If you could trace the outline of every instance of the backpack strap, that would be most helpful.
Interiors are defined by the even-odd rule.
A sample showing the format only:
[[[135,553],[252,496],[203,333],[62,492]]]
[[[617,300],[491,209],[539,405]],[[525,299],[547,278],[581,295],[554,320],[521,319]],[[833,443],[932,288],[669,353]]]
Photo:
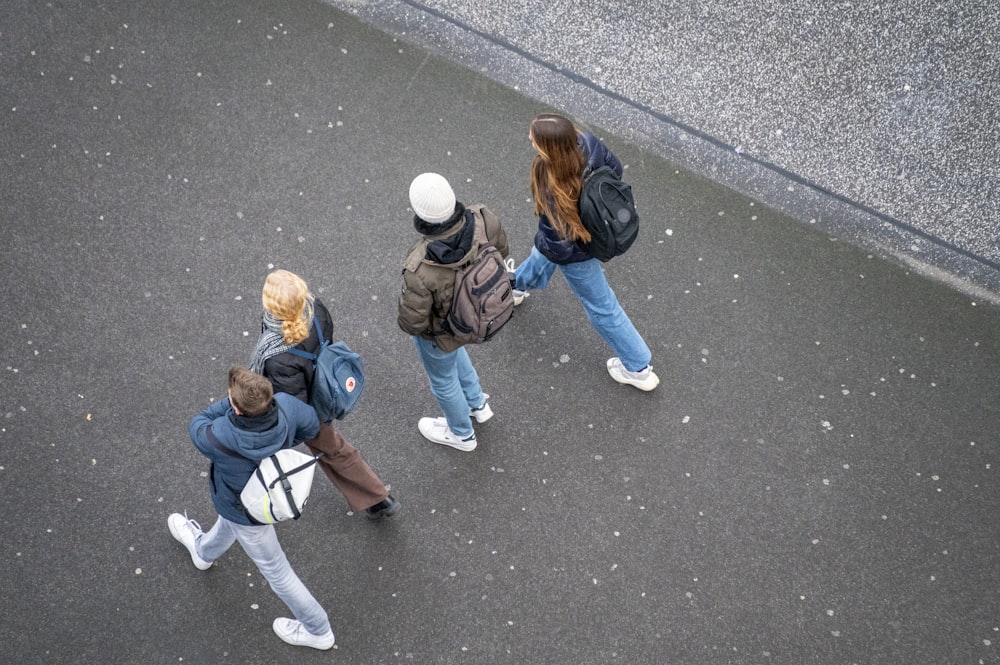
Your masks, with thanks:
[[[485,217],[480,224],[480,218],[482,214],[480,207],[478,216],[471,208],[467,207],[465,211],[467,222],[473,224],[474,232],[473,242],[475,245],[475,253],[469,260],[459,266],[459,270],[478,259],[480,247],[490,242],[486,233],[485,222]]]
[[[466,208],[466,216],[474,225],[474,242],[477,243],[477,255],[479,246],[490,241],[486,233],[486,228],[485,217],[482,212],[481,207],[479,207],[474,210],[471,208]],[[480,217],[482,221],[480,224]]]
[[[212,430],[212,426],[208,425],[205,431],[206,433],[206,437],[210,445],[219,450],[231,456],[242,459],[249,460],[235,451],[223,445],[219,439],[214,434]]]

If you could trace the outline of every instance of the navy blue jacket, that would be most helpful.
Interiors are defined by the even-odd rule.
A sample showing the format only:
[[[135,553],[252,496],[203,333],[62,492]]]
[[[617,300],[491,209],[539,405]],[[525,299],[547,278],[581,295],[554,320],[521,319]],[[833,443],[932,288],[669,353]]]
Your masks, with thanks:
[[[539,252],[554,263],[563,265],[592,259],[593,257],[574,241],[562,238],[551,224],[547,216],[543,213],[539,217],[534,243]],[[594,135],[586,132],[578,134],[578,144],[584,156],[586,166],[595,169],[601,166],[610,166],[620,178],[623,170],[620,160]]]
[[[211,461],[209,480],[213,505],[220,516],[241,525],[255,525],[242,506],[239,496],[260,460],[284,448],[288,448],[315,437],[319,429],[319,422],[314,408],[289,395],[278,393],[270,411],[262,416],[251,418],[236,415],[227,397],[218,401],[193,418],[189,426],[189,433],[196,448]],[[226,448],[239,454],[238,458],[219,449],[210,441],[206,432],[210,426],[215,438]]]

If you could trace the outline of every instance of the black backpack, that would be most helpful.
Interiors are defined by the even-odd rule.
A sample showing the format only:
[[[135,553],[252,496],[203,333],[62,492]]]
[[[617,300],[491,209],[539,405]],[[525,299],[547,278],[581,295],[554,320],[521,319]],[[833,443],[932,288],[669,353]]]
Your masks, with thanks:
[[[590,243],[579,243],[591,256],[605,262],[627,251],[636,239],[639,229],[639,219],[630,185],[622,181],[610,167],[602,166],[595,169],[588,167],[584,174],[584,181],[579,200],[579,209],[581,221],[592,237]]]
[[[512,289],[507,268],[499,251],[492,243],[487,241],[483,227],[475,218],[473,212],[467,209],[466,216],[470,223],[475,224],[475,240],[478,246],[476,257],[456,270],[453,301],[443,324],[446,331],[462,344],[482,343],[493,337],[512,317],[514,306]]]

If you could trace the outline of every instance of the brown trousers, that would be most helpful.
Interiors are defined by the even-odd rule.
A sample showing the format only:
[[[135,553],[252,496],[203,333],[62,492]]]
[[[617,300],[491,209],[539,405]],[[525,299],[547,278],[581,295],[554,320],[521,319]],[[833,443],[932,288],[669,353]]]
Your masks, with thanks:
[[[351,510],[357,512],[377,504],[388,496],[388,492],[384,484],[363,459],[359,451],[355,448],[329,424],[321,424],[317,437],[304,443],[315,454],[323,454],[318,463],[329,479],[345,498]]]

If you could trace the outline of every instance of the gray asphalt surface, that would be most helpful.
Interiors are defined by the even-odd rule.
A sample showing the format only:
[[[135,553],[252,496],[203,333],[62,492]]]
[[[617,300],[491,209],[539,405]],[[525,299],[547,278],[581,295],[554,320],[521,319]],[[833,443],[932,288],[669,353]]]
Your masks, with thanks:
[[[534,229],[527,183],[527,122],[547,106],[314,0],[34,2],[7,2],[0,20],[0,145],[5,291],[0,314],[3,363],[0,482],[5,502],[0,543],[0,662],[23,663],[819,663],[999,663],[997,503],[999,308],[925,278],[680,167],[599,125],[590,125],[622,158],[642,209],[644,231],[629,254],[605,266],[622,303],[652,348],[662,386],[648,395],[612,382],[603,368],[609,354],[560,279],[528,300],[499,338],[471,352],[497,416],[478,429],[479,448],[468,455],[424,441],[415,422],[436,410],[410,342],[394,325],[401,259],[413,241],[406,190],[412,176],[433,169],[449,177],[462,201],[487,203],[505,221],[515,258],[528,254]],[[223,392],[226,369],[247,359],[256,333],[260,284],[273,266],[299,271],[330,307],[342,336],[365,357],[370,379],[361,407],[341,427],[403,502],[403,512],[383,525],[350,514],[332,486],[318,478],[306,516],[278,533],[293,566],[330,613],[339,644],[329,654],[287,646],[271,633],[271,621],[287,612],[238,547],[203,573],[166,531],[167,514],[184,510],[207,527],[213,520],[204,461],[186,437],[188,419]]]
[[[981,299],[1000,301],[1000,191],[1000,155],[995,148],[1000,134],[1000,12],[987,0],[941,3],[930,0],[903,0],[891,3],[817,3],[804,0],[759,1],[593,0],[589,2],[501,0],[486,3],[467,0],[326,0],[394,34],[464,64],[528,96],[625,137],[642,148],[807,223]]]

